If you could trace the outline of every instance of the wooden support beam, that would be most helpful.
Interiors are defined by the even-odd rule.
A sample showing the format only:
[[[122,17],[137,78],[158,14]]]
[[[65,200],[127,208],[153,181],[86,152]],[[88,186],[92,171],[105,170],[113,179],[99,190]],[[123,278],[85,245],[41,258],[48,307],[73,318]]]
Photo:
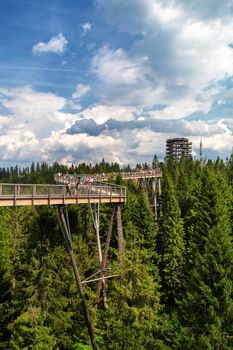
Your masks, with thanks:
[[[95,340],[94,334],[93,325],[88,309],[85,296],[84,293],[82,284],[77,265],[74,255],[72,243],[71,233],[70,232],[67,208],[63,206],[59,206],[58,208],[57,206],[57,213],[58,219],[60,226],[64,239],[67,250],[69,254],[71,263],[73,270],[76,282],[79,292],[81,298],[83,311],[84,313],[85,319],[88,329],[88,331],[90,338],[93,350],[98,350]],[[64,213],[65,210],[65,215]]]

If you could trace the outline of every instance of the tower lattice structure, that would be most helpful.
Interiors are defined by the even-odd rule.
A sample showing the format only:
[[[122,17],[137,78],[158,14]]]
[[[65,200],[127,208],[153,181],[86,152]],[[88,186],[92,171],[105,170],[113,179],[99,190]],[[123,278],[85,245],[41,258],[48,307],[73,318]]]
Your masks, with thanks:
[[[186,156],[190,156],[192,153],[192,142],[188,142],[190,141],[186,138],[174,138],[170,139],[167,139],[166,142],[166,157],[172,158],[172,159],[177,161],[181,159],[182,157]]]

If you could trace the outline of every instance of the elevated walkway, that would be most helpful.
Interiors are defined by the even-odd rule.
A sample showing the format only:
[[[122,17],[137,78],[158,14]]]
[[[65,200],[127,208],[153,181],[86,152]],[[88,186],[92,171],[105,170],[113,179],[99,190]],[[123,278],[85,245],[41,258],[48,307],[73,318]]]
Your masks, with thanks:
[[[122,186],[101,184],[90,184],[78,186],[78,187],[70,185],[69,186],[63,185],[20,184],[10,184],[2,183],[0,186],[0,206],[19,206],[42,205],[59,205],[80,204],[111,203],[122,203],[126,202],[126,188]]]
[[[146,179],[153,179],[160,178],[162,177],[162,173],[160,168],[156,168],[156,169],[147,170],[131,172],[108,173],[106,174],[80,174],[76,175],[68,174],[55,174],[54,179],[57,184],[61,184],[65,185],[69,184],[75,186],[76,185],[79,178],[83,178],[85,183],[93,182],[91,183],[98,182],[105,182],[111,179],[115,180],[119,175],[121,176],[123,180]]]

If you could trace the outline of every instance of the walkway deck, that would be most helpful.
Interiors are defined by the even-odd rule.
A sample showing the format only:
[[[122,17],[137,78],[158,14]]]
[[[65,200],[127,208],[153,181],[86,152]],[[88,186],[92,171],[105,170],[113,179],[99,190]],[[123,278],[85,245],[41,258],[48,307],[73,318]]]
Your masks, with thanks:
[[[0,206],[20,206],[43,205],[61,205],[95,203],[122,203],[126,202],[126,188],[127,187],[103,183],[110,178],[115,179],[120,174],[124,180],[140,179],[161,178],[162,174],[161,170],[159,168],[151,170],[134,172],[122,172],[120,173],[72,175],[68,174],[56,174],[54,178],[57,185],[35,184],[10,184],[4,183],[0,184]],[[84,184],[76,186],[78,177],[83,177],[85,180]]]
[[[30,184],[0,184],[0,206],[20,206],[43,205],[61,205],[95,203],[122,203],[126,202],[126,188],[122,186],[112,185],[113,186],[105,185],[83,185],[78,187],[78,189],[74,186],[69,186],[69,188],[64,185],[52,185]]]
[[[160,178],[162,177],[162,173],[159,167],[155,169],[148,170],[133,172],[121,172],[117,173],[97,174],[80,174],[76,175],[68,174],[56,174],[54,177],[55,182],[58,184],[67,184],[76,185],[78,178],[81,177],[88,181],[92,180],[94,182],[104,182],[109,180],[110,179],[116,179],[119,174],[124,180],[145,179],[156,178]]]

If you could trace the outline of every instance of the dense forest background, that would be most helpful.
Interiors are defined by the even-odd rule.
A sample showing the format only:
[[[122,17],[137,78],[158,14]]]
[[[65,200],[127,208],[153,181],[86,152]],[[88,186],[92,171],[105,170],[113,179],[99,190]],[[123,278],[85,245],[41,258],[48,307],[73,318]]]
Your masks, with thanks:
[[[233,349],[233,247],[232,243],[233,225],[233,200],[232,196],[233,156],[227,162],[219,159],[205,163],[187,158],[177,162],[169,160],[159,164],[155,156],[152,166],[160,166],[163,172],[162,191],[158,204],[157,220],[151,207],[151,183],[143,187],[136,181],[124,181],[118,175],[117,182],[128,187],[128,200],[122,209],[125,244],[125,256],[124,267],[118,260],[116,222],[113,228],[114,233],[107,265],[120,276],[107,281],[107,308],[101,303],[95,308],[96,283],[90,283],[84,286],[85,293],[93,322],[99,350],[144,350],[192,349],[196,350],[219,349]],[[43,350],[61,349],[86,350],[91,349],[78,291],[58,223],[55,207],[50,206],[38,207],[0,208],[0,349],[20,350],[24,349]],[[83,279],[98,270],[98,257],[95,234],[89,205],[69,206],[69,215],[76,259]],[[45,163],[38,163],[24,169],[14,168],[0,169],[0,182],[53,183],[54,173],[97,173],[120,172],[119,164],[110,164],[104,161],[94,166],[85,164],[68,168],[57,163],[50,166]],[[104,244],[111,213],[111,205],[101,205],[100,232]],[[148,168],[147,164],[138,164],[137,169]],[[131,170],[129,165],[123,171]]]

